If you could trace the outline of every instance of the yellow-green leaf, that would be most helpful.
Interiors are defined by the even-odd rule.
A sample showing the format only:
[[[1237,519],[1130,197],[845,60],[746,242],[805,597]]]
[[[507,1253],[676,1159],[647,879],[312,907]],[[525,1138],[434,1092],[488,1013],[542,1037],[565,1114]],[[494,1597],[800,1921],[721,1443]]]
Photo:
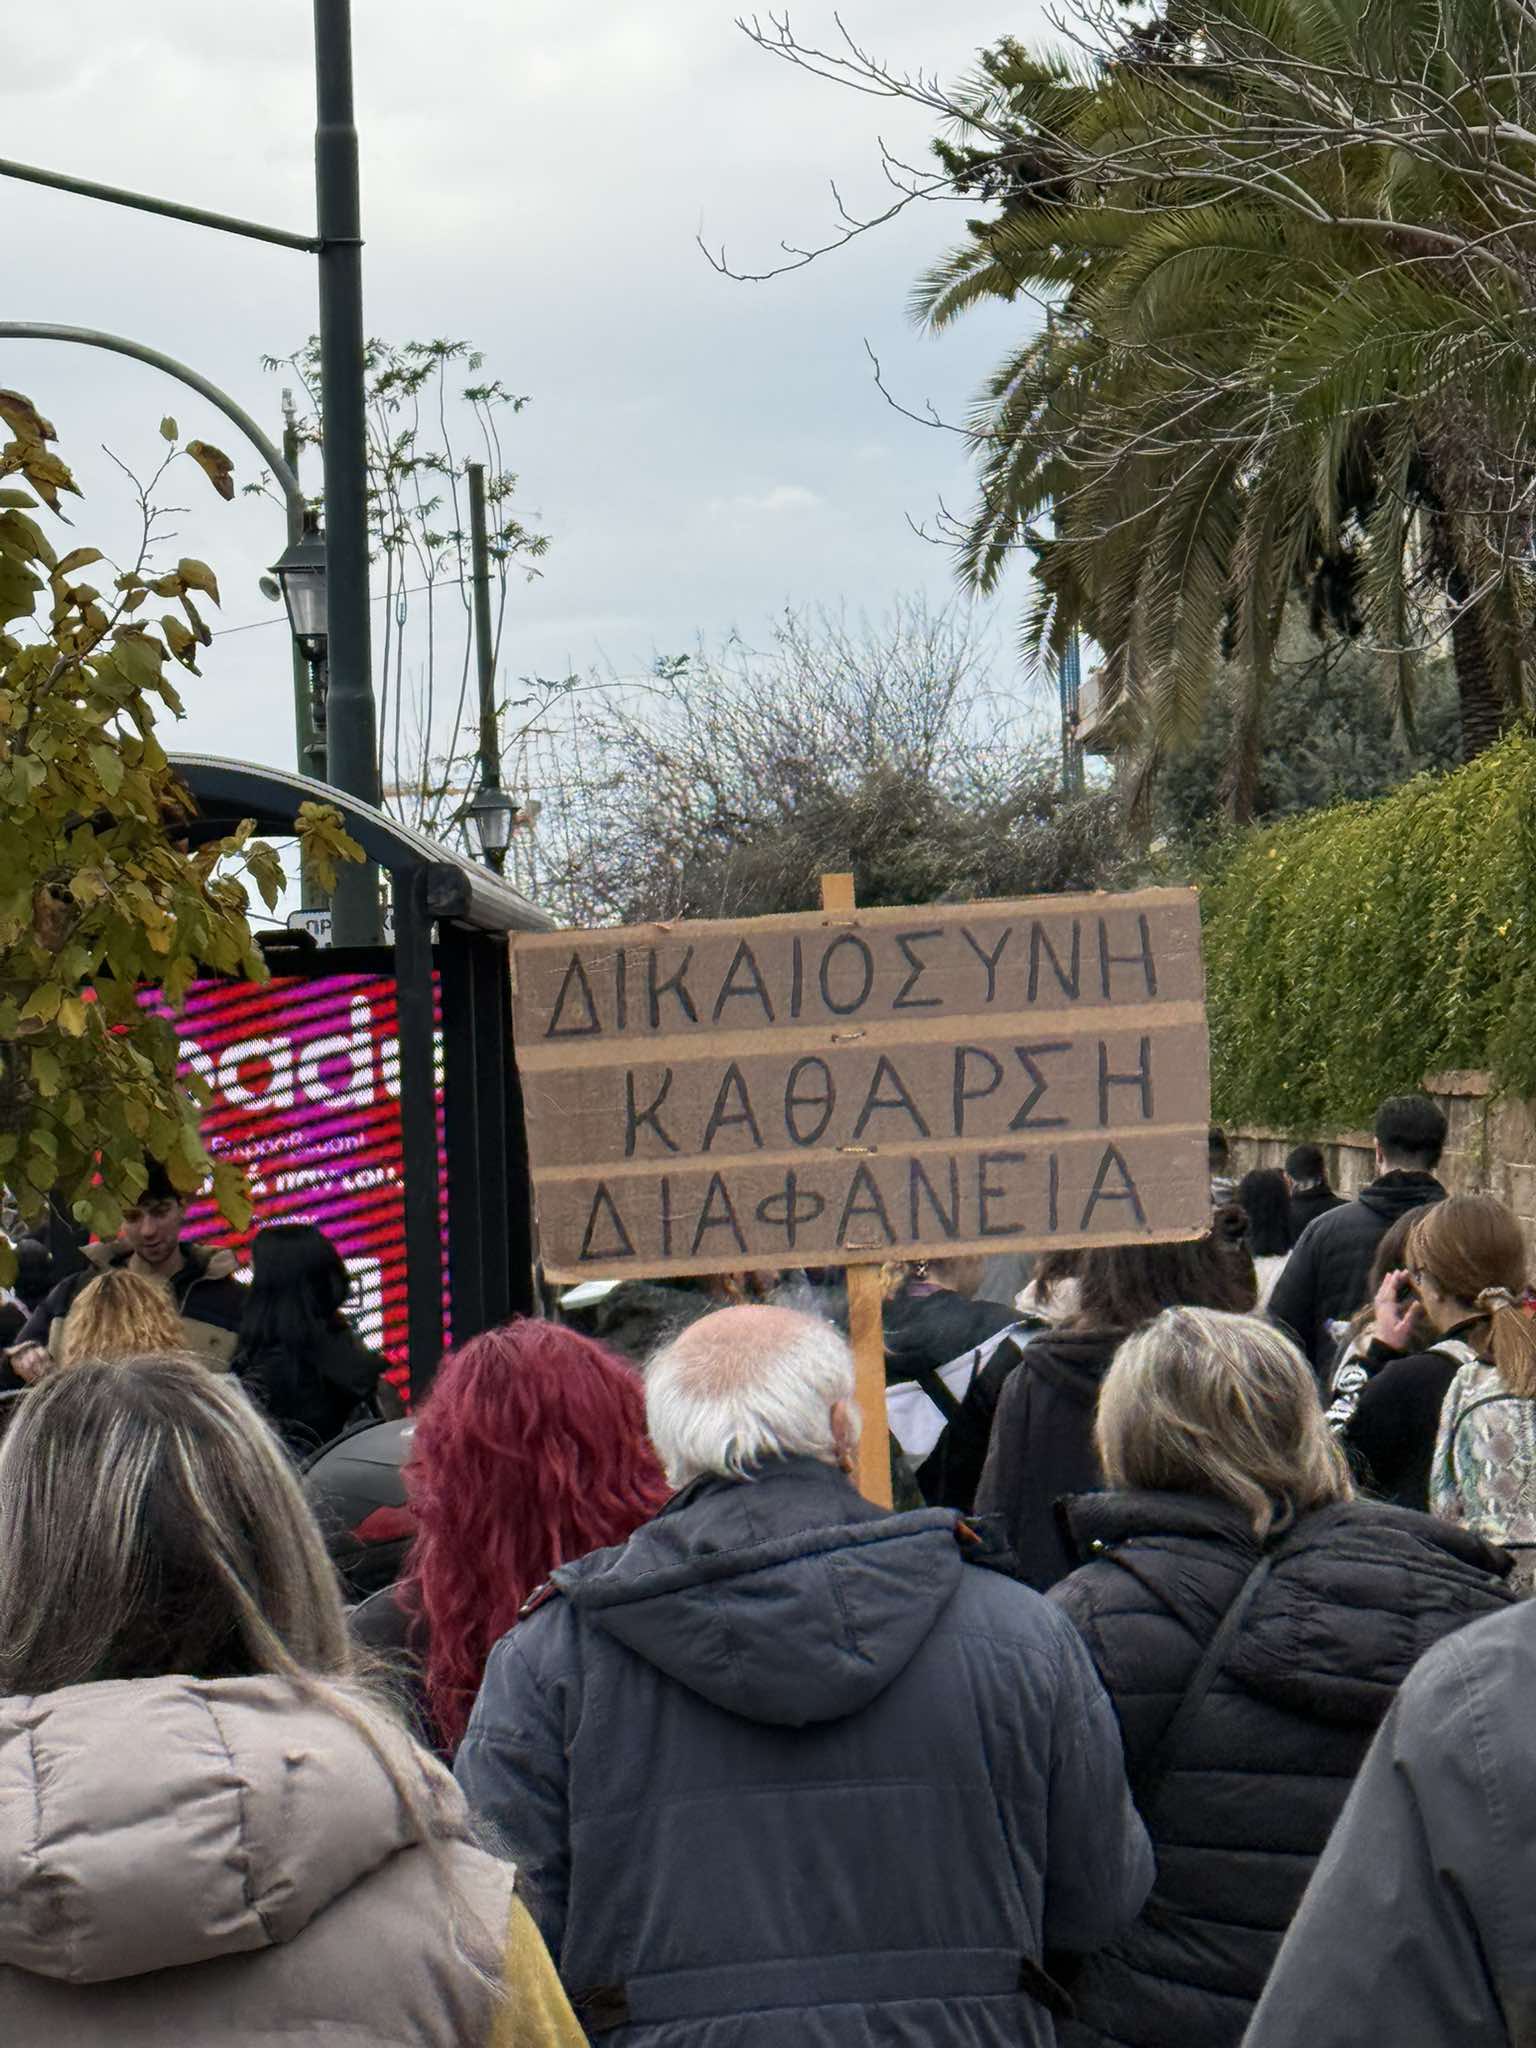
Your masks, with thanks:
[[[0,473],[20,472],[52,511],[59,512],[59,493],[66,490],[77,496],[82,495],[67,465],[40,441],[23,438],[8,444],[0,453]]]
[[[229,457],[216,447],[198,440],[187,443],[186,452],[204,472],[218,494],[227,501],[234,497],[233,465]]]
[[[71,551],[57,562],[54,571],[55,578],[66,579],[80,569],[105,559],[101,550],[86,546]]]
[[[175,615],[167,614],[162,616],[160,623],[171,654],[179,663],[191,671],[197,673],[195,656],[197,643],[193,634]]]
[[[190,594],[183,591],[181,600],[194,636],[199,644],[205,647],[212,645],[212,633],[199,612]]]
[[[215,1162],[213,1169],[213,1194],[216,1205],[223,1216],[237,1230],[244,1229],[250,1221],[252,1205],[248,1183],[242,1171],[227,1161]]]
[[[121,755],[111,745],[97,744],[90,747],[90,757],[104,788],[110,796],[115,796],[123,786],[124,766]]]
[[[63,998],[58,1007],[57,1020],[59,1026],[69,1037],[80,1037],[86,1028],[87,1016],[87,1006],[79,997],[71,995]]]
[[[69,885],[71,894],[77,903],[85,906],[100,900],[108,893],[108,887],[99,870],[82,869],[73,876]]]
[[[23,1020],[33,1019],[45,1024],[53,1021],[58,1014],[63,993],[55,983],[43,983],[34,990],[20,1012]]]
[[[186,589],[198,591],[208,595],[217,606],[221,603],[216,577],[206,563],[194,558],[183,558],[178,561],[176,573]]]
[[[165,653],[163,647],[140,624],[119,626],[113,634],[118,665],[126,678],[137,689],[155,687],[160,681]]]
[[[43,441],[56,439],[54,426],[40,414],[30,399],[13,390],[0,389],[0,417],[19,438]]]
[[[160,423],[160,434],[169,443],[175,443],[178,438],[178,425],[173,416],[165,416]]]

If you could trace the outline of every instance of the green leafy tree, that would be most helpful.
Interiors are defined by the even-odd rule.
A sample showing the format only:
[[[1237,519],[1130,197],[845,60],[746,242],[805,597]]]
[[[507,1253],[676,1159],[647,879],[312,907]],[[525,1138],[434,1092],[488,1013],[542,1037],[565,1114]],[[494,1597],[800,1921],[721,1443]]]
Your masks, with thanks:
[[[1531,595],[1518,506],[1530,483],[1517,394],[1536,354],[1531,295],[1498,251],[1530,253],[1528,224],[1506,213],[1485,253],[1470,246],[1485,197],[1370,138],[1389,126],[1391,93],[1372,93],[1368,62],[1414,63],[1416,27],[1404,11],[1386,45],[1363,15],[1351,39],[1323,4],[1177,0],[1158,17],[1165,43],[1129,29],[1086,78],[1080,60],[1006,44],[987,58],[971,132],[1010,131],[993,149],[995,178],[1014,166],[997,219],[973,223],[967,241],[921,295],[928,320],[943,326],[980,300],[1038,292],[1055,314],[992,378],[979,427],[981,500],[965,538],[964,566],[984,589],[1019,545],[1033,551],[1044,595],[1035,624],[1056,637],[1083,627],[1106,649],[1106,695],[1138,706],[1154,748],[1188,742],[1227,652],[1247,689],[1232,725],[1236,809],[1247,815],[1280,632],[1293,594],[1304,592],[1317,621],[1376,635],[1399,707],[1412,708],[1416,649],[1448,627],[1461,699],[1463,753],[1490,745],[1522,702]],[[1470,62],[1469,11],[1448,4],[1429,13]],[[1338,66],[1350,79],[1332,129],[1316,80]],[[940,146],[956,178],[975,179],[988,152]],[[1296,152],[1285,138],[1301,119],[1311,147]]]
[[[1042,594],[1033,626],[1059,649],[1080,628],[1104,648],[1106,697],[1141,723],[1147,766],[1197,734],[1224,658],[1239,678],[1229,796],[1239,817],[1250,812],[1279,634],[1298,590],[1318,623],[1371,636],[1397,709],[1411,709],[1420,654],[1447,637],[1454,657],[1464,754],[1487,746],[1526,702],[1532,621],[1531,510],[1536,494],[1526,399],[1536,359],[1536,60],[1536,16],[1461,0],[1338,10],[1327,0],[1166,0],[1150,18],[1070,0],[1072,46],[1036,56],[1011,40],[984,54],[980,76],[951,93],[923,74],[896,75],[850,43],[823,53],[797,45],[784,20],[753,32],[773,53],[865,91],[917,101],[946,128],[935,177],[908,179],[907,200],[962,193],[994,207],[920,291],[919,312],[939,327],[984,301],[1045,304],[1048,314],[991,378],[972,423],[981,487],[976,513],[957,532],[964,575],[986,590],[1018,554],[1032,561]],[[849,220],[828,247],[878,223]]]
[[[1536,1084],[1536,741],[1517,733],[1449,775],[1422,776],[1380,801],[1341,806],[1242,834],[1212,862],[1202,893],[1215,1114],[1224,1119],[1298,1130],[1361,1126],[1384,1096],[1418,1088],[1428,1074],[1453,1069],[1487,1069],[1499,1089],[1528,1098]]]
[[[1335,637],[1321,647],[1300,622],[1293,621],[1281,638],[1252,793],[1254,821],[1270,823],[1338,805],[1381,797],[1422,772],[1450,769],[1458,760],[1458,701],[1449,661],[1443,655],[1425,665],[1414,728],[1405,735],[1379,687],[1376,658],[1364,647]],[[1166,759],[1151,802],[1152,827],[1181,861],[1203,862],[1212,843],[1233,830],[1227,803],[1234,726],[1241,713],[1241,683],[1229,667],[1218,673],[1200,737]]]
[[[159,524],[152,493],[170,465],[191,459],[226,497],[232,493],[227,458],[201,442],[180,447],[174,420],[161,425],[168,451],[156,476],[140,489],[141,537],[135,558],[115,567],[93,546],[57,550],[36,516],[78,490],[47,422],[23,395],[0,391],[0,417],[12,436],[0,449],[0,1177],[28,1221],[58,1192],[80,1222],[109,1235],[145,1184],[144,1155],[160,1158],[180,1188],[212,1178],[220,1205],[238,1223],[249,1208],[239,1173],[207,1157],[198,1134],[199,1103],[178,1085],[175,1030],[140,1006],[140,990],[158,991],[174,1009],[195,976],[210,971],[265,978],[246,915],[250,886],[272,907],[284,881],[278,855],[243,826],[231,837],[193,846],[185,833],[192,801],[173,773],[156,732],[157,712],[181,713],[175,672],[198,673],[197,656],[213,640],[201,606],[219,603],[217,580],[206,563],[186,556],[161,569],[151,560]],[[335,812],[313,805],[300,822],[307,853],[333,879],[336,859],[358,857]]]

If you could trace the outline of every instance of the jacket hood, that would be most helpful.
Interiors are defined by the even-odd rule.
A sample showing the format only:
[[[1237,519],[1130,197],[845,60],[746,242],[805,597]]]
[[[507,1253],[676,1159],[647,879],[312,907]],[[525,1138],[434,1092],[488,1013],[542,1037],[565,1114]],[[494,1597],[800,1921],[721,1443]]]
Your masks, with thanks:
[[[1021,1349],[1019,1364],[1088,1408],[1096,1407],[1101,1387],[1115,1354],[1127,1333],[1120,1331],[1062,1329],[1057,1328],[1031,1336]]]
[[[175,1677],[85,1684],[44,1695],[0,1699],[0,1964],[73,1984],[101,1983],[275,1946],[290,1941],[346,1890],[423,1837],[366,1737],[331,1709],[306,1701],[285,1681],[273,1678],[202,1681]],[[405,1782],[419,1789],[428,1832],[447,1837],[465,1833],[464,1802],[449,1778],[392,1728],[371,1720],[377,1741]]]
[[[744,1480],[705,1479],[688,1488],[624,1545],[555,1571],[554,1584],[590,1623],[705,1700],[744,1719],[779,1726],[801,1726],[849,1717],[869,1704],[904,1671],[955,1595],[964,1568],[953,1511],[934,1510],[892,1515],[865,1502],[842,1475],[813,1459],[788,1459],[763,1467]]]
[[[1275,1561],[1223,1663],[1227,1678],[1255,1696],[1316,1719],[1352,1726],[1375,1726],[1418,1657],[1452,1629],[1511,1604],[1516,1596],[1505,1583],[1512,1559],[1469,1532],[1412,1510],[1358,1500],[1316,1510],[1267,1540]],[[1233,1505],[1192,1496],[1149,1492],[1084,1496],[1063,1505],[1073,1536],[1086,1555],[1113,1549],[1118,1564],[1144,1579],[1202,1643],[1263,1552],[1244,1514]],[[1213,1613],[1210,1562],[1213,1551],[1229,1558],[1232,1576]]]
[[[1232,1503],[1193,1494],[1152,1491],[1106,1491],[1067,1498],[1058,1503],[1058,1515],[1067,1528],[1074,1550],[1085,1560],[1105,1549],[1138,1539],[1185,1538],[1231,1546],[1236,1559],[1246,1552],[1251,1563],[1258,1563],[1260,1545],[1243,1511]]]
[[[1394,1170],[1383,1175],[1363,1189],[1357,1198],[1361,1205],[1390,1224],[1397,1221],[1407,1211],[1446,1199],[1447,1191],[1434,1175],[1424,1171]]]
[[[211,1248],[184,1241],[181,1247],[184,1262],[183,1271],[190,1271],[193,1281],[230,1279],[240,1271],[238,1256],[226,1248]],[[91,1244],[84,1249],[83,1258],[100,1272],[125,1265],[133,1258],[132,1247],[121,1241]]]

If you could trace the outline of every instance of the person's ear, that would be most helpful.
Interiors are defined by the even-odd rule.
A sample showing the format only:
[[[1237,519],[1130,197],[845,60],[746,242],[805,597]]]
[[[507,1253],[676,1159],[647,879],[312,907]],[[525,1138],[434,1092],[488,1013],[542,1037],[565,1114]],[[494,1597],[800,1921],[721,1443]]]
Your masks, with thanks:
[[[854,1471],[859,1434],[858,1411],[851,1402],[840,1400],[833,1404],[830,1413],[831,1432],[839,1469],[850,1475]]]

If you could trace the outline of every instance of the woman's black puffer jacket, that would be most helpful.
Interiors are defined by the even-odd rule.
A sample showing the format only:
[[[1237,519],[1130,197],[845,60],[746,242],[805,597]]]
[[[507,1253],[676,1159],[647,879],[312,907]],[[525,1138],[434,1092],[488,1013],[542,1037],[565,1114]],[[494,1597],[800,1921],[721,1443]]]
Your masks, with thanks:
[[[1515,1599],[1504,1583],[1510,1560],[1459,1529],[1397,1507],[1359,1502],[1318,1509],[1267,1541],[1275,1560],[1242,1619],[1210,1691],[1152,1786],[1147,1768],[1206,1647],[1263,1551],[1237,1507],[1194,1495],[1107,1492],[1063,1504],[1084,1564],[1050,1593],[1081,1631],[1121,1721],[1128,1773],[1157,1855],[1158,1877],[1148,1905],[1124,1936],[1077,1967],[1070,1984],[1078,2019],[1057,2024],[1063,2048],[1235,2048],[1374,1732],[1415,1660],[1440,1638]]]

